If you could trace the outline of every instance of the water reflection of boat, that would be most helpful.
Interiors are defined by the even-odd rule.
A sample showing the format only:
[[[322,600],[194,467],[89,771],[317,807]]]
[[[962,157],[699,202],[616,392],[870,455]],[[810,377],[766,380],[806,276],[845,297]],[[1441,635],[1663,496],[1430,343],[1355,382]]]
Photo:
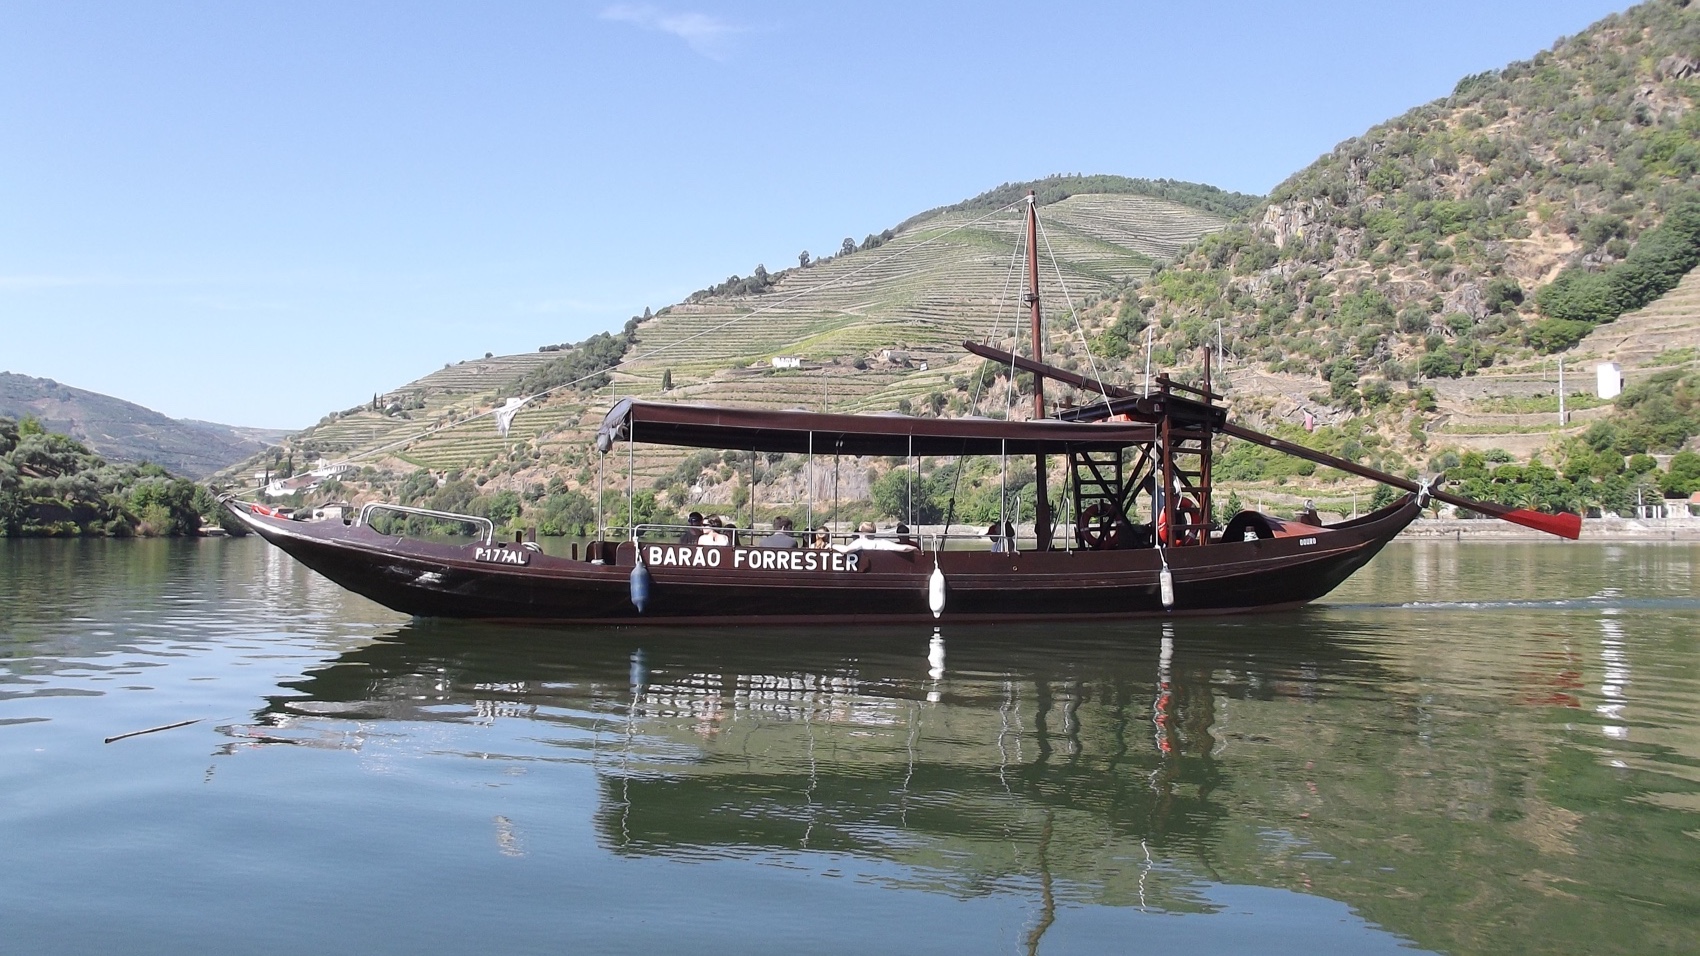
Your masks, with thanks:
[[[1602,932],[1565,920],[1568,896],[1639,884],[1634,862],[1588,851],[1589,825],[1576,811],[1595,805],[1616,771],[1555,743],[1546,708],[1498,709],[1421,662],[1422,646],[1390,640],[1373,616],[1320,610],[1248,619],[1184,620],[1142,630],[1063,625],[942,628],[942,661],[929,658],[929,629],[778,629],[749,632],[680,628],[578,629],[562,633],[443,621],[416,621],[289,684],[244,727],[225,728],[239,744],[341,746],[388,766],[411,747],[438,759],[587,768],[594,837],[606,852],[629,858],[818,867],[822,860],[861,860],[858,872],[935,894],[1017,896],[1066,925],[1069,907],[1086,904],[1182,912],[1218,911],[1222,886],[1267,887],[1343,900],[1368,919],[1434,949],[1492,951],[1483,939],[1544,951],[1581,937],[1586,951],[1611,950]],[[557,787],[586,779],[577,772],[548,778]]]
[[[322,746],[340,738],[353,749],[388,722],[525,720],[525,737],[548,745],[522,758],[590,763],[597,772],[596,828],[603,846],[616,854],[687,859],[761,859],[776,853],[839,853],[892,860],[933,890],[959,894],[1028,890],[1038,878],[1056,898],[1181,911],[1211,910],[1199,884],[1220,880],[1259,839],[1217,794],[1228,785],[1218,754],[1256,738],[1224,725],[1220,701],[1315,695],[1299,657],[1374,678],[1378,665],[1320,642],[1298,621],[1266,631],[1264,650],[1249,655],[1223,640],[1178,648],[1163,634],[1129,635],[1118,641],[1053,634],[1050,652],[1036,652],[1026,628],[968,632],[946,640],[941,678],[925,636],[828,630],[734,643],[691,631],[584,631],[568,642],[524,632],[493,642],[480,626],[422,623],[347,655],[289,687],[247,726],[226,730],[239,739]]]

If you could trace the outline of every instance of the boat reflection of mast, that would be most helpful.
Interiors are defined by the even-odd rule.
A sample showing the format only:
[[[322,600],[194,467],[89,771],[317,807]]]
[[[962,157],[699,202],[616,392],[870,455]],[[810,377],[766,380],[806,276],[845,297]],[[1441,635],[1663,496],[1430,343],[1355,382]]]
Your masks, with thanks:
[[[632,806],[629,791],[631,777],[629,765],[632,752],[638,711],[647,685],[648,672],[645,652],[639,647],[631,653],[629,674],[630,694],[625,725],[625,739],[621,754],[621,805],[620,819],[622,846],[631,846],[629,819]]]
[[[1036,861],[1040,884],[1040,910],[1036,921],[1025,940],[1028,954],[1036,954],[1040,940],[1056,919],[1056,905],[1054,891],[1054,878],[1050,868],[1049,851],[1054,829],[1054,808],[1047,806],[1036,849]],[[1061,735],[1065,753],[1071,763],[1078,761],[1084,752],[1081,738],[1078,709],[1085,694],[1081,683],[1077,680],[1065,681],[1060,697]],[[1042,677],[1035,677],[1036,704],[1034,715],[1034,735],[1039,751],[1034,763],[1036,771],[1048,763],[1053,752],[1048,717],[1059,695],[1053,693],[1051,681]]]
[[[808,749],[808,787],[804,794],[807,808],[807,824],[800,842],[800,850],[808,850],[813,829],[817,821],[819,810],[815,800],[815,795],[818,784],[818,769],[816,755],[816,744],[812,720],[812,715],[819,698],[819,694],[806,691],[801,694],[802,700],[801,711],[806,732]],[[817,689],[822,682],[817,680]]]
[[[1038,920],[1026,937],[1027,954],[1035,956],[1040,940],[1056,919],[1056,913],[1052,874],[1049,865],[1048,852],[1053,832],[1054,812],[1047,808],[1037,846],[1037,859],[1040,875],[1041,906]]]

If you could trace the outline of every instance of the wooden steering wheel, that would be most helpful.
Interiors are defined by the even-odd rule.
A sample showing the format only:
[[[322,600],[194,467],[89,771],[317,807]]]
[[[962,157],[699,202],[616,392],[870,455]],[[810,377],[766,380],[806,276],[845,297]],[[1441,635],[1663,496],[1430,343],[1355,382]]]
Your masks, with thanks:
[[[1080,547],[1091,550],[1109,550],[1118,547],[1120,513],[1110,502],[1100,500],[1080,510],[1076,519],[1076,536]]]

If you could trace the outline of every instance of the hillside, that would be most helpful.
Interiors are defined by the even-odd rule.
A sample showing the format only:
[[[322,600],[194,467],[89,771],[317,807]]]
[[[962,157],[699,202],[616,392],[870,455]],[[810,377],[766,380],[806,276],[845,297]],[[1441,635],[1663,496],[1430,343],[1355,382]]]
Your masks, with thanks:
[[[204,522],[214,522],[231,534],[246,534],[246,530],[217,504],[212,493],[187,479],[173,477],[155,464],[110,464],[74,439],[63,434],[47,432],[35,418],[18,421],[0,415],[0,537],[71,536],[183,536],[199,534]]]
[[[1700,192],[1700,116],[1693,112],[1700,62],[1700,9],[1658,0],[1607,19],[1527,61],[1461,80],[1452,97],[1426,104],[1343,144],[1285,182],[1235,227],[1204,243],[1150,290],[1153,315],[1176,348],[1203,341],[1188,319],[1225,320],[1239,356],[1287,366],[1350,363],[1353,373],[1395,379],[1448,377],[1570,346],[1587,329],[1568,328],[1538,292],[1566,270],[1595,274],[1621,267],[1671,211]]]
[[[1203,344],[1222,320],[1236,357],[1283,370],[1329,369],[1324,378],[1446,379],[1568,348],[1595,323],[1566,323],[1555,297],[1537,293],[1565,271],[1599,275],[1622,267],[1672,210],[1700,195],[1700,115],[1693,110],[1700,83],[1700,8],[1657,0],[1615,15],[1523,62],[1461,80],[1452,96],[1419,107],[1338,147],[1282,184],[1232,228],[1205,242],[1142,293],[1140,304],[1161,329],[1161,343],[1178,356]],[[1700,262],[1699,248],[1672,279]]]
[[[577,373],[546,378],[558,390],[522,409],[506,439],[484,420],[444,428],[377,456],[362,493],[396,494],[446,507],[488,507],[563,527],[582,520],[594,475],[586,428],[615,395],[663,395],[688,401],[918,414],[1022,414],[1021,389],[955,348],[963,337],[1011,342],[1020,321],[1019,282],[1011,275],[1019,217],[998,212],[1031,187],[1042,196],[1049,361],[1131,383],[1150,365],[1196,377],[1207,346],[1224,353],[1216,372],[1241,420],[1345,456],[1408,474],[1446,469],[1483,495],[1539,508],[1623,508],[1640,496],[1688,487],[1669,456],[1700,430],[1700,318],[1694,304],[1700,225],[1700,5],[1655,0],[1608,18],[1528,60],[1461,80],[1454,91],[1339,145],[1260,200],[1190,186],[1096,177],[1056,177],[1036,184],[1013,184],[929,212],[796,268],[730,277],[610,339],[622,364],[571,387]],[[741,508],[748,498],[747,457],[639,450],[633,481],[659,513],[693,504]],[[1219,457],[1220,475],[1278,509],[1310,497],[1335,512],[1366,507],[1386,492],[1247,449]],[[820,494],[822,476],[759,461],[757,492],[772,507]],[[344,448],[358,455],[383,443],[385,412],[350,412]],[[1631,388],[1613,404],[1590,397],[1595,362],[1622,361]],[[880,499],[884,464],[858,462],[840,489],[845,496]],[[429,410],[444,424],[493,407],[500,389]],[[1566,421],[1558,421],[1558,362],[1566,365]],[[433,482],[402,484],[407,469],[432,468]],[[967,475],[965,495],[986,491],[986,476]],[[1031,496],[1031,476],[1016,476],[1013,493]]]
[[[573,361],[573,349],[491,358],[452,366],[376,397],[373,404],[333,414],[293,438],[286,453],[299,463],[323,455],[372,463],[357,485],[378,494],[412,493],[400,483],[415,468],[482,479],[474,490],[504,489],[518,494],[582,488],[590,483],[589,428],[616,395],[662,395],[685,401],[862,411],[966,409],[963,385],[979,376],[980,364],[959,349],[963,338],[1009,337],[1023,317],[1013,254],[1020,229],[1020,209],[1003,209],[1030,187],[1040,192],[1044,209],[1046,266],[1040,284],[1065,345],[1059,361],[1085,366],[1085,349],[1070,320],[1050,251],[1076,304],[1085,305],[1149,277],[1151,269],[1230,221],[1222,213],[1250,208],[1256,198],[1189,184],[1108,177],[1055,177],[1035,183],[1008,184],[971,200],[922,214],[859,244],[848,240],[838,254],[770,274],[759,266],[750,278],[736,276],[647,318],[633,317],[624,362],[599,389],[564,388],[523,407],[504,438],[484,414],[508,394],[535,394],[539,387],[566,379],[547,376],[549,363]],[[641,482],[677,488],[685,453],[650,449],[637,462]],[[866,496],[867,480],[860,473],[843,481],[845,493]],[[704,500],[732,499],[736,480],[716,489],[712,479]],[[797,368],[774,368],[775,357],[797,359]],[[235,480],[246,468],[227,470],[225,480]],[[981,402],[992,411],[989,388]]]
[[[1437,467],[1449,449],[1565,457],[1597,421],[1619,413],[1592,397],[1595,364],[1605,359],[1621,363],[1631,384],[1661,371],[1696,368],[1700,328],[1692,276],[1668,293],[1700,258],[1700,6],[1657,0],[1610,17],[1528,60],[1460,80],[1454,92],[1342,143],[1144,285],[1105,302],[1088,317],[1100,352],[1127,378],[1143,361],[1143,336],[1151,330],[1156,365],[1194,367],[1221,330],[1235,396],[1273,423],[1297,421],[1307,412],[1373,439],[1377,460],[1400,468]],[[1567,365],[1568,421],[1558,423],[1557,363]],[[1670,453],[1675,445],[1624,448],[1624,452]],[[1280,389],[1264,390],[1272,375],[1286,379]]]
[[[47,431],[72,437],[103,458],[118,462],[152,462],[175,474],[200,479],[246,459],[283,439],[284,431],[239,428],[215,423],[173,419],[136,404],[46,379],[0,371],[0,417],[37,419]]]

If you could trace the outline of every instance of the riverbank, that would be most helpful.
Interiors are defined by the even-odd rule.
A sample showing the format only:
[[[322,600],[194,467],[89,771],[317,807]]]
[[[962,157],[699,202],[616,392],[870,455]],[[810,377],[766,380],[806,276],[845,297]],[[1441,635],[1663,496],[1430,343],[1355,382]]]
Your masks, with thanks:
[[[1587,541],[1663,541],[1700,542],[1700,515],[1659,519],[1638,519],[1613,517],[1584,518],[1581,539]],[[1558,540],[1552,536],[1505,521],[1492,519],[1420,518],[1399,534],[1398,539],[1460,539],[1517,541]],[[982,532],[954,524],[950,529],[953,538],[986,540]],[[1024,543],[1033,540],[1032,524],[1023,524],[1016,527],[1018,539]],[[929,536],[945,532],[944,526],[918,526],[913,533]],[[1324,524],[1336,523],[1350,517],[1322,512]],[[889,534],[891,528],[882,522],[881,531]],[[849,527],[837,529],[842,533],[850,531]]]
[[[1613,517],[1583,519],[1582,540],[1595,541],[1683,541],[1700,542],[1700,518],[1633,519]],[[1424,519],[1415,521],[1398,536],[1403,539],[1424,538],[1440,538],[1498,540],[1556,540],[1551,536],[1501,520],[1487,519]]]

